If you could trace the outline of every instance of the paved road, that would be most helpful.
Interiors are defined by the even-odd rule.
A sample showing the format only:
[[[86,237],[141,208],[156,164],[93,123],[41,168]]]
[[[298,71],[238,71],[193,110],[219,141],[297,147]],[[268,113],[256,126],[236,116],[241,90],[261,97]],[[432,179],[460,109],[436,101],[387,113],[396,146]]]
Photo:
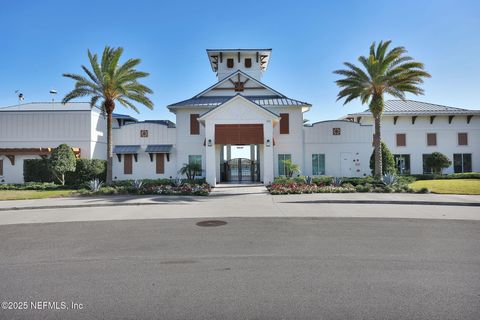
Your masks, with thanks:
[[[0,310],[0,319],[263,319],[480,319],[480,221],[347,218],[225,218],[228,224],[220,227],[197,227],[198,219],[115,221],[0,225],[0,301],[52,301],[83,304],[83,310],[16,310]]]

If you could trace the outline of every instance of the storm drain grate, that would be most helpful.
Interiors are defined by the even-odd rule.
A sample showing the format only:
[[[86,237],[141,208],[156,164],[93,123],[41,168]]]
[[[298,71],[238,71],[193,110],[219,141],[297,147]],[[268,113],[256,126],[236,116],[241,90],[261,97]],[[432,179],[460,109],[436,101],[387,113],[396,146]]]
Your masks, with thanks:
[[[201,221],[196,223],[197,226],[206,227],[214,227],[226,225],[227,223],[226,221],[216,220],[204,220],[206,221]]]

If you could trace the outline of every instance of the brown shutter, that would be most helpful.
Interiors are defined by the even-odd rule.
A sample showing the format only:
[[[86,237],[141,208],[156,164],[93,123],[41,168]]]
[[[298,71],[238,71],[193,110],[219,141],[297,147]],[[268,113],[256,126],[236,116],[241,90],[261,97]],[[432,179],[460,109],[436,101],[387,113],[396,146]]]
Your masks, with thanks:
[[[280,113],[280,118],[281,116],[280,123],[280,134],[289,134],[289,114],[287,113]]]
[[[159,174],[163,174],[164,172],[164,158],[165,158],[163,153],[157,153],[156,156],[156,173]]]
[[[124,174],[132,174],[132,154],[125,154],[123,155],[124,161]]]
[[[0,176],[3,176],[3,159],[0,159]]]
[[[229,68],[233,68],[234,64],[234,59],[232,58],[228,58],[227,61],[227,67]]]
[[[215,144],[236,144],[240,145],[253,144],[264,144],[263,124],[233,124],[225,125],[215,124]]]
[[[430,146],[436,146],[437,144],[437,138],[436,133],[427,133],[427,145]]]
[[[190,134],[193,135],[199,135],[200,131],[199,122],[198,123],[199,114],[190,114]]]
[[[466,133],[458,133],[458,145],[468,145],[468,134]]]
[[[250,58],[246,58],[245,61],[245,67],[247,68],[251,68],[252,64],[252,59]]]
[[[406,146],[406,134],[397,134],[396,137],[397,146]]]

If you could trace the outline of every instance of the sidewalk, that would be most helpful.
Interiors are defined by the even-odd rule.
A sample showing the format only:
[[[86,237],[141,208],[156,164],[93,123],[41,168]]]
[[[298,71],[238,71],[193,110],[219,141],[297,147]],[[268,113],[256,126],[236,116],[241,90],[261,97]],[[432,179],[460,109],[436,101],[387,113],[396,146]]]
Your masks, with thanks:
[[[342,193],[286,195],[280,195],[272,196],[267,193],[264,187],[249,187],[247,188],[215,188],[209,197],[189,196],[178,196],[148,195],[142,196],[126,195],[95,197],[75,197],[22,200],[14,200],[0,201],[0,211],[66,208],[91,207],[130,206],[141,206],[190,203],[194,202],[210,202],[223,201],[227,198],[239,200],[252,197],[268,198],[275,203],[305,203],[372,204],[406,204],[459,206],[480,206],[480,195],[453,195],[386,193]]]

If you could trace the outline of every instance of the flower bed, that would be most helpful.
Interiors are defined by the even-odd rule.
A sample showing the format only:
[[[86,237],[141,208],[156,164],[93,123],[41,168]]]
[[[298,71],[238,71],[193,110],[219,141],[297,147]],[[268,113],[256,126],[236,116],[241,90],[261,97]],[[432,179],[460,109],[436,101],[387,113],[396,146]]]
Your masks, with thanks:
[[[267,187],[269,191],[272,195],[291,194],[300,194],[323,193],[346,193],[357,192],[353,186],[328,186],[313,184],[290,183],[288,184],[272,184]]]

